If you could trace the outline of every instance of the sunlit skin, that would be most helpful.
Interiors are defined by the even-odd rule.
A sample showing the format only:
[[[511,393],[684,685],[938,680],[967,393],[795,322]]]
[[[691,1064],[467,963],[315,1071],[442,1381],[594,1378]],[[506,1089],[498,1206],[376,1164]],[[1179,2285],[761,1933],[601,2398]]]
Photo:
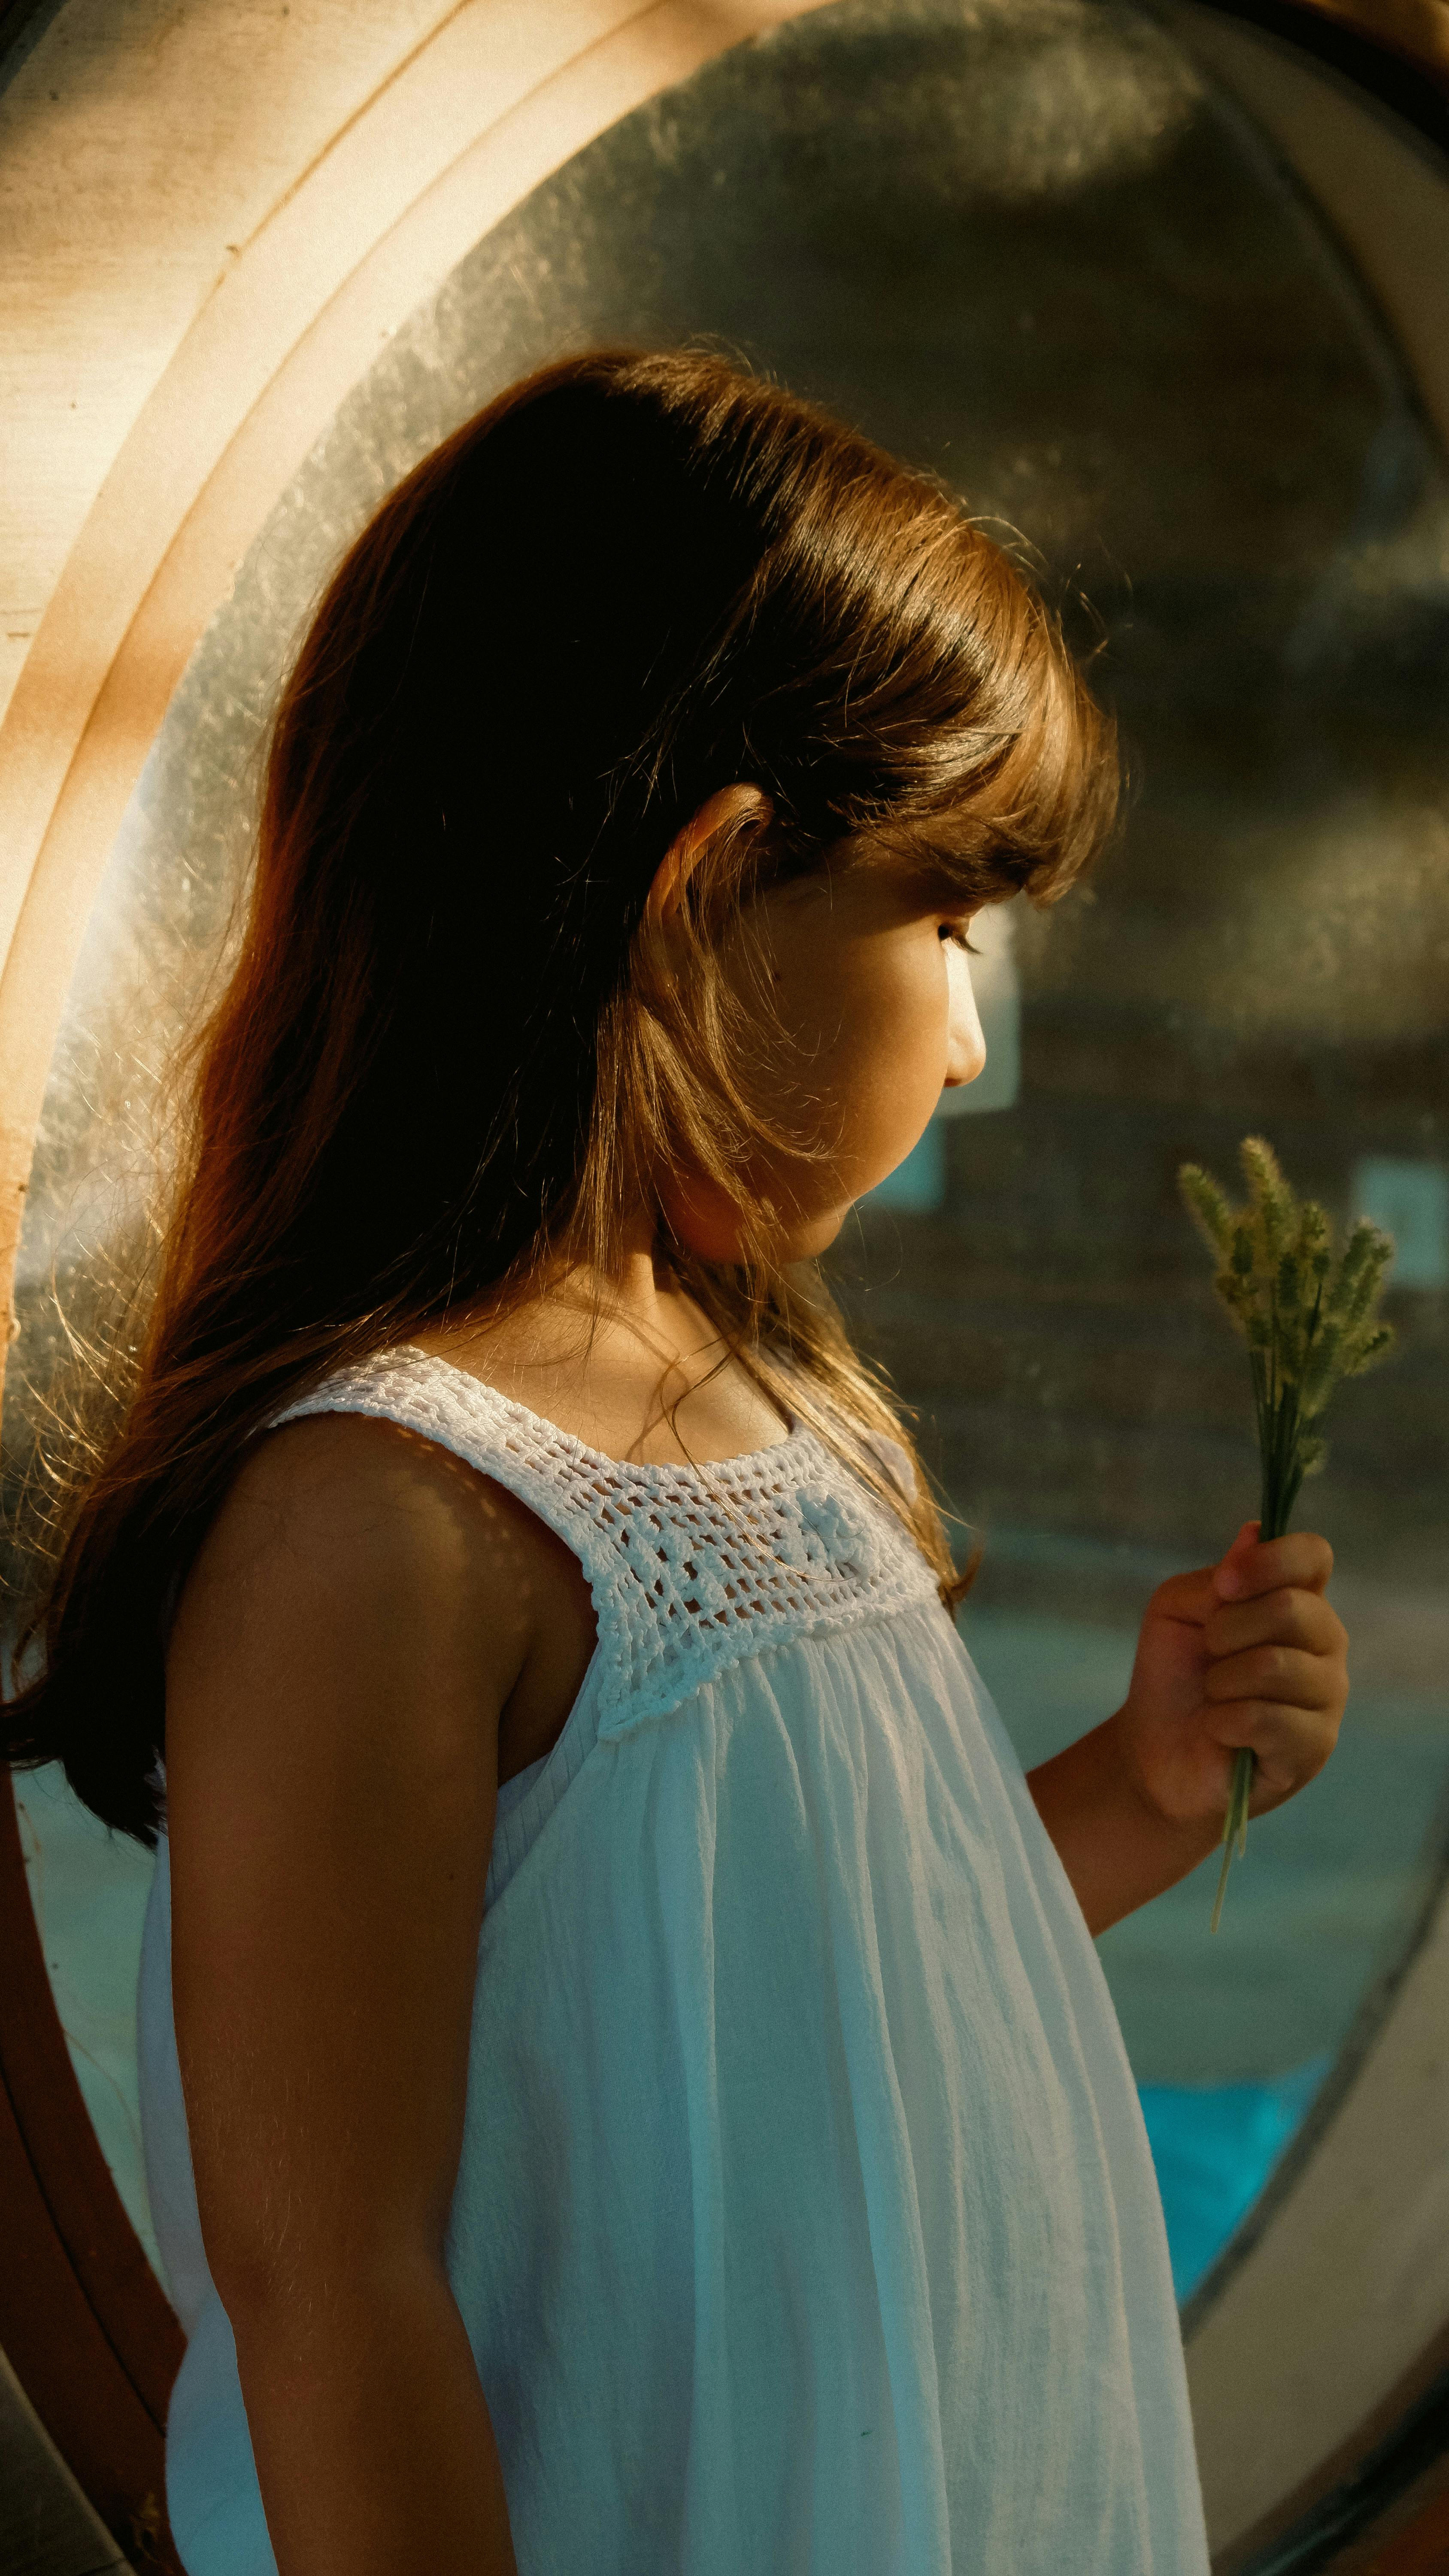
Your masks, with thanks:
[[[184,1587],[167,1656],[167,1746],[176,2021],[205,2245],[233,2332],[279,2576],[516,2576],[493,2428],[444,2266],[444,2231],[459,2157],[477,1951],[499,1784],[544,1752],[561,1729],[593,1650],[594,1612],[578,1561],[523,1505],[437,1447],[391,1423],[343,1415],[301,1421],[252,1445]],[[1037,1806],[1094,1933],[1184,1876],[1217,1841],[1236,1747],[1258,1754],[1255,1815],[1295,1794],[1329,1757],[1347,1696],[1344,1631],[1324,1597],[1332,1553],[1306,1533],[1261,1546],[1247,1523],[1218,1563],[1172,1578],[1148,1603],[1127,1700],[1095,1730],[1029,1776]],[[970,1081],[985,1062],[960,911],[937,909],[865,854],[766,899],[779,1105],[795,1141],[819,1147],[808,1176],[763,1159],[747,1178],[784,1212],[791,1254],[823,1250],[853,1202],[910,1152],[945,1087]],[[773,1447],[789,1428],[675,1285],[641,1207],[614,1278],[566,1278],[503,1324],[461,1323],[424,1344],[614,1458],[707,1461]],[[660,866],[649,914],[666,946],[688,875],[715,829],[748,811],[757,791],[736,786],[709,801]],[[671,1194],[670,1223],[701,1254],[729,1259],[735,1216],[728,1197],[694,1179]]]
[[[1250,1743],[1260,1762],[1251,1815],[1291,1798],[1329,1759],[1349,1692],[1345,1632],[1324,1594],[1334,1559],[1327,1539],[1301,1532],[1260,1547],[1255,1522],[1245,1522],[1220,1562],[1170,1579],[1148,1603],[1127,1699],[1111,1719],[1028,1777],[1033,1795],[1095,1933],[1168,1887],[1218,1842],[1235,1750]],[[816,1145],[818,1163],[754,1159],[748,1185],[786,1214],[785,1256],[798,1260],[831,1245],[853,1203],[908,1155],[946,1088],[974,1080],[987,1058],[970,977],[970,907],[939,908],[901,869],[860,854],[763,896],[758,925],[771,965],[775,1055],[769,1092],[798,1144]],[[719,1359],[707,1327],[654,1265],[650,1225],[641,1211],[641,1247],[607,1297],[611,1325],[583,1367],[568,1309],[534,1309],[485,1342],[429,1342],[521,1395],[592,1443],[623,1456],[620,1432],[637,1425],[628,1455],[723,1455],[780,1437],[753,1385],[728,1370],[683,1400],[669,1423],[663,1406]],[[759,790],[733,785],[707,801],[663,860],[646,909],[665,937],[710,834],[763,808]],[[674,1231],[709,1260],[733,1260],[740,1248],[734,1202],[702,1177],[684,1177],[664,1199]]]
[[[1259,1759],[1253,1814],[1279,1804],[1313,1777],[1332,1752],[1347,1695],[1346,1634],[1325,1597],[1333,1556],[1326,1540],[1304,1532],[1259,1547],[1256,1523],[1244,1524],[1220,1564],[1170,1579],[1147,1606],[1127,1702],[1100,1728],[1030,1775],[1034,1796],[1094,1931],[1103,1929],[1190,1870],[1218,1838],[1235,1748],[1250,1743]],[[748,1173],[750,1188],[787,1213],[786,1257],[813,1256],[834,1240],[852,1204],[896,1167],[919,1139],[944,1089],[971,1082],[984,1067],[986,1051],[969,972],[970,907],[940,910],[901,871],[863,851],[762,898],[757,925],[771,962],[771,1099],[796,1140],[820,1157],[805,1168],[759,1154]],[[526,1312],[493,1337],[436,1337],[429,1346],[472,1367],[613,1455],[711,1457],[780,1438],[756,1389],[728,1370],[683,1399],[670,1422],[662,1410],[720,1358],[702,1320],[654,1266],[651,1223],[640,1214],[641,1250],[609,1293],[609,1325],[584,1366],[571,1301]],[[661,865],[646,909],[666,937],[688,877],[714,831],[762,809],[759,791],[736,785],[703,806]],[[737,1210],[723,1191],[697,1177],[676,1182],[664,1201],[673,1230],[707,1259],[738,1257]]]
[[[750,928],[771,962],[771,996],[781,1031],[761,1033],[767,1072],[763,1090],[793,1136],[825,1158],[807,1171],[761,1152],[747,1172],[750,1189],[787,1215],[785,1257],[799,1260],[827,1249],[854,1203],[898,1166],[919,1139],[945,1090],[971,1082],[985,1065],[985,1047],[968,965],[970,907],[939,910],[900,868],[864,852],[839,854],[832,865],[762,897]],[[696,1178],[665,1190],[665,1209],[677,1234],[711,1261],[739,1258],[737,1213],[724,1192]],[[648,910],[667,936],[690,859],[717,826],[764,804],[754,791],[737,788],[711,800],[659,872]]]

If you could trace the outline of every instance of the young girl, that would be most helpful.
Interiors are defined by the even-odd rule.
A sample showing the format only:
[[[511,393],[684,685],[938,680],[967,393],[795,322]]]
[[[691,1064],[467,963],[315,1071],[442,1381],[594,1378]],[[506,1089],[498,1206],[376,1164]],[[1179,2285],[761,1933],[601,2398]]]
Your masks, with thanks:
[[[169,2516],[188,2576],[1063,2576],[1191,2576],[1207,2559],[1160,2204],[1130,2075],[1091,1936],[1192,1869],[1218,1838],[1234,1746],[1258,1753],[1257,1813],[1301,1787],[1329,1754],[1347,1690],[1324,1541],[1240,1533],[1224,1557],[1153,1597],[1124,1707],[1025,1781],[949,1615],[962,1590],[898,1415],[847,1345],[812,1262],[984,1055],[966,961],[972,915],[1020,890],[1051,901],[1102,844],[1116,801],[1112,740],[1040,602],[947,496],[808,408],[708,357],[598,353],[549,368],[499,399],[411,473],[351,549],[314,622],[276,717],[247,937],[199,1056],[194,1133],[122,1428],[76,1505],[9,1730],[18,1757],[56,1756],[96,1813],[159,1847],[140,2002],[151,2204],[188,2345],[167,2425]]]

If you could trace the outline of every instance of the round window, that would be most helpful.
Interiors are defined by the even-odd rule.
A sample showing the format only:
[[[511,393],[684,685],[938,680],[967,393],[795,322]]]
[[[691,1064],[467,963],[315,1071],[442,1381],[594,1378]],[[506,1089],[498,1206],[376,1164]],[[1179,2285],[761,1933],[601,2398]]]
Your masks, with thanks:
[[[1192,2330],[1260,2225],[1285,2154],[1327,2120],[1437,1897],[1449,1833],[1449,1625],[1442,1580],[1449,1491],[1449,839],[1443,711],[1449,672],[1449,467],[1399,347],[1323,211],[1191,48],[1192,23],[1113,0],[846,0],[726,51],[599,134],[488,232],[379,352],[258,528],[173,697],[112,853],[57,1039],[25,1218],[3,1427],[12,1476],[44,1441],[52,1376],[133,1256],[158,1140],[156,1073],[219,970],[247,861],[259,750],[280,668],[334,557],[394,479],[496,390],[546,357],[589,343],[673,344],[705,334],[943,478],[1030,563],[1121,721],[1132,786],[1126,831],[1092,882],[1045,915],[1018,904],[988,918],[978,976],[989,1065],[857,1213],[829,1268],[854,1330],[914,1407],[945,1496],[985,1550],[962,1630],[1027,1765],[1110,1714],[1126,1687],[1137,1617],[1163,1573],[1215,1557],[1257,1502],[1250,1390],[1174,1188],[1185,1157],[1232,1177],[1238,1139],[1259,1131],[1341,1222],[1365,1213],[1395,1233],[1396,1363],[1342,1398],[1327,1476],[1298,1514],[1334,1540],[1336,1599],[1354,1638],[1354,1695],[1339,1752],[1308,1793],[1254,1828],[1214,1938],[1211,1864],[1101,1942],[1159,2169],[1177,2284]],[[15,1781],[29,1883],[76,2076],[126,2210],[153,2263],[135,2099],[131,1996],[150,1865],[42,1773]],[[1239,2543],[1292,2481],[1269,2472],[1219,2500],[1216,2537]]]

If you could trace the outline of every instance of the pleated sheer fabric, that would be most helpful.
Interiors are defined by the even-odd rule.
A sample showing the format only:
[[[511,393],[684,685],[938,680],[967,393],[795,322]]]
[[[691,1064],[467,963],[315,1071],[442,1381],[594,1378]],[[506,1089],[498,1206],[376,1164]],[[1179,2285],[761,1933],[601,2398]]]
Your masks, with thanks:
[[[551,1754],[503,1788],[478,1958],[465,2133],[446,2256],[499,2443],[521,2576],[1081,2576],[1205,2576],[1208,2564],[1176,2309],[1155,2175],[1119,2031],[1091,1939],[997,1716],[906,1532],[821,1443],[798,1426],[776,1449],[700,1471],[617,1465],[441,1362],[403,1351],[331,1380],[298,1409],[381,1413],[440,1441],[521,1497],[574,1546],[594,1589],[600,1640],[581,1694]],[[155,2225],[189,2343],[167,2422],[167,2506],[188,2576],[269,2576],[273,2568],[230,2334],[200,2243],[169,1999],[169,1874],[163,1837],[142,1962],[142,2114]]]

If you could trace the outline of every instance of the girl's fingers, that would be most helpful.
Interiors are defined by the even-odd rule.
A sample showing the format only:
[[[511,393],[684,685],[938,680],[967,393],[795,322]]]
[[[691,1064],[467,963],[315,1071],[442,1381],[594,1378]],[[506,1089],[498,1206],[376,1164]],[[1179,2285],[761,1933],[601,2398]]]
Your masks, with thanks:
[[[1214,1585],[1220,1600],[1237,1600],[1288,1587],[1322,1593],[1333,1571],[1333,1553],[1328,1541],[1315,1533],[1295,1532],[1267,1542],[1244,1544],[1242,1532],[1214,1572]]]
[[[1194,1627],[1202,1627],[1222,1606],[1220,1596],[1215,1588],[1217,1568],[1205,1567],[1167,1578],[1158,1586],[1152,1597],[1152,1609],[1158,1617],[1180,1621]]]
[[[1204,1698],[1211,1707],[1225,1703],[1251,1701],[1306,1710],[1318,1710],[1341,1707],[1345,1694],[1345,1676],[1335,1658],[1276,1642],[1254,1647],[1211,1661],[1203,1678]]]
[[[1207,1731],[1225,1756],[1249,1746],[1257,1757],[1258,1787],[1250,1812],[1258,1812],[1262,1804],[1275,1804],[1315,1777],[1333,1752],[1338,1733],[1338,1709],[1288,1707],[1276,1701],[1245,1699],[1210,1708],[1206,1716]]]
[[[1341,1620],[1320,1593],[1284,1587],[1237,1603],[1219,1606],[1205,1622],[1204,1643],[1209,1656],[1219,1658],[1258,1645],[1273,1643],[1296,1646],[1317,1654],[1338,1656],[1346,1652],[1347,1638]]]

